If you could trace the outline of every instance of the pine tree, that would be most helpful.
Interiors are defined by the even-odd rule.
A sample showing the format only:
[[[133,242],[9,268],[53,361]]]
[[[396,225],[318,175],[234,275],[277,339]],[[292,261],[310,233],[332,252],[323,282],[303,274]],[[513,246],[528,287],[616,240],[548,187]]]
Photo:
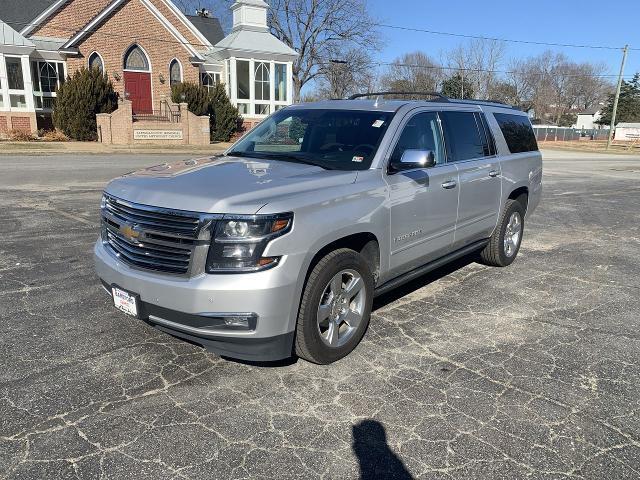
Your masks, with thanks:
[[[186,82],[177,84],[172,87],[172,99],[175,103],[184,102],[188,103],[188,110],[196,115],[201,116],[208,115],[210,118],[210,124],[211,140],[218,141],[229,141],[234,133],[238,131],[241,120],[237,108],[232,105],[222,84],[217,84],[210,92],[206,87],[191,83]]]
[[[237,132],[242,121],[237,108],[232,105],[222,84],[216,84],[215,88],[210,93],[210,97],[212,114],[211,121],[211,139],[215,141],[221,141],[225,142],[230,140],[234,133]]]
[[[631,81],[623,81],[621,87],[620,95],[616,115],[616,124],[623,122],[640,122],[640,73],[636,73]],[[610,125],[613,109],[615,94],[610,94],[602,111],[602,116],[596,123],[603,125]]]
[[[55,127],[70,138],[81,141],[97,140],[97,134],[96,113],[110,113],[117,109],[117,94],[107,76],[98,69],[83,69],[77,71],[62,84],[58,90],[54,106],[53,119]]]
[[[206,87],[192,83],[186,82],[182,83],[179,83],[172,86],[172,101],[175,103],[188,103],[188,110],[198,116],[202,116],[209,115],[211,107],[208,91]]]
[[[472,83],[463,78],[461,74],[457,73],[443,82],[441,93],[449,98],[460,99],[469,99],[474,97],[474,91]]]

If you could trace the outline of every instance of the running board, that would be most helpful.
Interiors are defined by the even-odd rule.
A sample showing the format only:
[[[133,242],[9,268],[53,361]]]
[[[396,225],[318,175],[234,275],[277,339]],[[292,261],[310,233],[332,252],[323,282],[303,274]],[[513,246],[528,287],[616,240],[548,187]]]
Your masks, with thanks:
[[[374,297],[382,295],[396,288],[432,271],[482,248],[490,241],[485,239],[473,243],[454,252],[448,254],[436,260],[408,272],[388,281],[374,289]]]

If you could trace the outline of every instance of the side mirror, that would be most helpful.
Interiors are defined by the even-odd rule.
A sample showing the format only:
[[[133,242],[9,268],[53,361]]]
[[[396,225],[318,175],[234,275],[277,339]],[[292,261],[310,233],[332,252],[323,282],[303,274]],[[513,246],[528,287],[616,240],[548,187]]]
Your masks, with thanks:
[[[390,166],[393,171],[398,171],[432,167],[436,165],[435,154],[432,150],[422,150],[408,149],[404,151],[400,161],[391,161]]]

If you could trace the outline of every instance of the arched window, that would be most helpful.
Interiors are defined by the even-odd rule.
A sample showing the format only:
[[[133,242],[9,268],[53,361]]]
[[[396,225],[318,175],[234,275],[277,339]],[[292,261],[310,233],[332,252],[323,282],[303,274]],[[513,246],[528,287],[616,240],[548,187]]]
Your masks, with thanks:
[[[169,70],[170,78],[170,85],[172,86],[182,82],[182,71],[180,63],[177,59],[173,59],[170,64]]]
[[[133,45],[128,50],[125,55],[124,67],[126,70],[149,71],[149,63],[146,55],[142,49],[137,45]]]
[[[270,100],[270,69],[268,63],[260,62],[256,62],[255,71],[255,100]]]
[[[90,69],[95,68],[99,69],[101,71],[99,72],[104,72],[104,66],[103,61],[101,57],[97,52],[94,52],[89,56],[88,65]]]
[[[50,93],[55,92],[57,87],[58,77],[55,67],[50,62],[40,63],[40,79],[42,91]]]

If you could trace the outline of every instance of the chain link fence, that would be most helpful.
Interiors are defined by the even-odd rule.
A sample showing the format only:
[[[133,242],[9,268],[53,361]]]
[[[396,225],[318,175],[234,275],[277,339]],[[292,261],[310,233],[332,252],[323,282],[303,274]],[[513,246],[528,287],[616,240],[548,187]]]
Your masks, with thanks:
[[[537,127],[533,126],[537,141],[577,141],[581,139],[602,140],[608,139],[609,129],[578,129],[563,127]]]

